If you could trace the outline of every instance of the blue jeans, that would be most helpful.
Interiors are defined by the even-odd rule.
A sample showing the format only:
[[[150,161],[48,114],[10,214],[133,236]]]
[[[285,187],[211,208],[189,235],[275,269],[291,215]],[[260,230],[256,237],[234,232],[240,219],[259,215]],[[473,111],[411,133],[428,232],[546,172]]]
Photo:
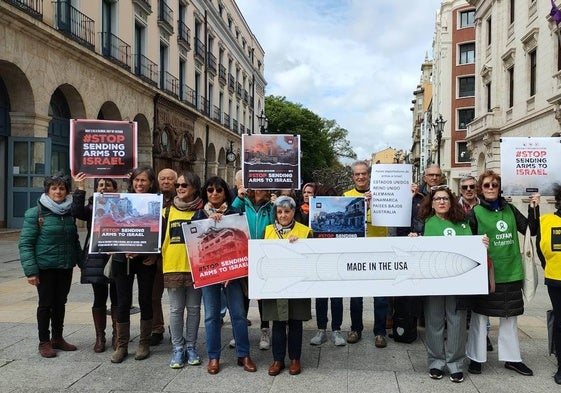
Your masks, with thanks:
[[[374,330],[373,328],[374,335],[379,335],[386,336],[386,321],[388,306],[387,298],[383,297],[375,297],[374,300]],[[363,305],[363,298],[359,297],[354,297],[350,299],[351,329],[353,331],[362,332],[363,328],[364,328],[362,319]]]
[[[221,351],[221,293],[222,287],[226,295],[227,303],[233,329],[233,334],[236,344],[235,348],[238,357],[244,357],[249,356],[249,345],[247,321],[244,305],[244,296],[242,287],[239,280],[232,280],[224,289],[222,284],[215,284],[208,286],[202,288],[203,301],[205,309],[205,320],[206,342],[209,359],[219,359]]]

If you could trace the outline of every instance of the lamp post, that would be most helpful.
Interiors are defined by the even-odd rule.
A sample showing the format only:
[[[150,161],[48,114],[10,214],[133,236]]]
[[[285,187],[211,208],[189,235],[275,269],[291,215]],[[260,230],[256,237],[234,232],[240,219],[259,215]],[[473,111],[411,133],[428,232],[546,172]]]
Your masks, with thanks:
[[[268,125],[269,120],[265,114],[264,110],[262,108],[260,115],[257,116],[259,128],[261,134],[265,134],[267,133]]]
[[[444,130],[444,126],[446,122],[443,118],[441,114],[440,113],[438,117],[433,124],[433,128],[434,128],[436,134],[437,150],[437,163],[439,167],[440,165],[440,150],[442,138],[442,135]]]

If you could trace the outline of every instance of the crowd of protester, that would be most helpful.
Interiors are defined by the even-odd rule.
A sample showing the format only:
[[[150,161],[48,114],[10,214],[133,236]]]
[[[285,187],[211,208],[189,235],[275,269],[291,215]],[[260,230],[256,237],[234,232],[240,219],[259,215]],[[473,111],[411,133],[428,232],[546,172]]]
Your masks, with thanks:
[[[369,163],[360,160],[352,165],[353,189],[337,191],[330,185],[308,182],[297,193],[293,190],[250,190],[241,185],[241,171],[236,174],[236,184],[231,188],[224,179],[214,176],[203,182],[192,172],[177,173],[168,167],[157,175],[151,167],[139,167],[129,175],[127,193],[163,193],[162,254],[117,253],[110,255],[88,253],[92,215],[92,195],[86,200],[85,177],[81,172],[73,177],[77,190],[72,194],[70,178],[59,173],[44,180],[44,192],[36,205],[26,212],[19,245],[22,266],[29,284],[36,286],[38,295],[37,318],[40,356],[56,357],[56,350],[73,351],[78,349],[63,338],[65,306],[75,264],[81,267],[81,282],[91,284],[93,289],[92,316],[95,329],[94,352],[106,351],[105,333],[108,313],[112,321],[112,363],[122,363],[128,355],[133,284],[136,277],[140,310],[140,337],[135,359],[142,360],[150,357],[150,347],[162,343],[165,330],[161,296],[166,289],[169,300],[169,327],[171,347],[170,368],[200,365],[206,356],[208,374],[217,374],[220,370],[224,308],[229,311],[237,364],[249,373],[258,370],[250,355],[248,279],[240,278],[195,289],[180,223],[207,219],[219,221],[226,215],[245,212],[251,239],[287,239],[291,242],[314,237],[309,225],[310,198],[316,196],[335,196],[364,197],[367,210],[371,197]],[[463,382],[465,372],[480,374],[493,346],[489,338],[489,317],[498,318],[498,357],[505,367],[527,377],[534,373],[523,361],[518,338],[517,317],[524,312],[522,289],[524,275],[517,233],[537,235],[537,253],[545,270],[546,283],[553,308],[555,332],[561,332],[561,187],[555,186],[556,212],[539,216],[540,194],[530,195],[526,216],[501,196],[501,175],[490,170],[460,179],[460,188],[454,191],[447,185],[438,165],[429,165],[424,171],[422,184],[411,186],[412,208],[410,226],[395,228],[373,226],[368,213],[365,237],[410,236],[482,235],[488,258],[488,294],[467,296],[446,295],[418,297],[406,314],[412,318],[415,340],[418,318],[424,326],[428,375],[439,380],[448,372],[451,382]],[[311,299],[266,299],[258,301],[261,334],[258,348],[273,352],[268,374],[274,377],[284,371],[288,352],[288,373],[295,375],[302,373],[303,322],[312,318]],[[308,344],[318,346],[330,341],[336,346],[358,343],[363,337],[363,297],[350,298],[350,330],[345,339],[341,331],[344,298],[315,298],[317,331]],[[404,313],[399,298],[374,297],[373,344],[380,349],[387,346],[387,333]],[[114,179],[95,179],[94,190],[98,192],[118,192]],[[204,310],[205,355],[201,355],[197,346],[202,306]],[[75,219],[86,221],[88,230],[83,249],[80,245]],[[554,334],[553,341],[557,353],[561,353],[561,334]],[[327,333],[329,302],[331,306],[331,341]],[[512,242],[492,241],[507,232]],[[112,267],[111,280],[104,275],[108,262]],[[561,385],[561,366],[553,378]]]

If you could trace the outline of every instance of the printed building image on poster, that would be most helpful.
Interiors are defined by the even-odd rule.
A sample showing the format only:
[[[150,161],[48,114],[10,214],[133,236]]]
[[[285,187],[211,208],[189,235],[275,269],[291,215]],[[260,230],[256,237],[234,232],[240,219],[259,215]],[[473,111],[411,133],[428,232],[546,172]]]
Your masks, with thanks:
[[[113,252],[126,253],[159,253],[161,248],[160,230],[162,218],[161,214],[163,203],[163,198],[161,194],[113,193],[94,193],[93,206],[93,217],[91,230],[90,253],[109,253]]]
[[[542,196],[553,195],[553,183],[561,183],[561,173],[558,169],[561,164],[561,137],[545,137],[541,138],[527,137],[502,137],[500,144],[501,170],[501,184],[503,196],[527,196],[539,192]]]
[[[363,197],[321,197],[311,197],[309,204],[310,208],[309,217],[309,224],[313,231],[314,238],[353,238],[365,236],[365,227],[366,217],[365,202]]]
[[[242,139],[243,162],[242,163],[244,188],[253,189],[300,189],[300,137],[297,135],[287,135],[257,134],[249,135],[243,134]]]
[[[82,172],[88,177],[101,177],[126,178],[133,169],[137,167],[137,122],[123,121],[118,121],[71,119],[70,124],[70,163],[72,176]]]
[[[371,177],[371,204],[370,211],[372,224],[378,226],[403,227],[409,227],[411,222],[412,200],[411,194],[412,174],[412,165],[408,164],[377,164],[372,166]]]
[[[219,222],[209,219],[186,222],[182,224],[183,233],[191,267],[191,271],[195,287],[199,288],[205,286],[247,276],[248,272],[248,240],[250,236],[245,214],[234,214],[221,217]]]

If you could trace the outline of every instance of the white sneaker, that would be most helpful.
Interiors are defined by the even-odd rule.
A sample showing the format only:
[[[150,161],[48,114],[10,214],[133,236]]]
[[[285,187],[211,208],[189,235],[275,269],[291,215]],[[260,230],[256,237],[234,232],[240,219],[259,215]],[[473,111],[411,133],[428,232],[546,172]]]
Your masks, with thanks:
[[[332,338],[335,346],[345,346],[346,344],[346,340],[344,339],[340,330],[337,330],[332,332]]]
[[[261,330],[261,336],[259,344],[259,349],[262,350],[268,350],[270,347],[270,335],[269,330],[268,328],[264,328],[262,329]]]
[[[235,348],[236,343],[234,338],[232,338],[229,343],[229,347],[231,348]]]
[[[318,330],[318,331],[314,337],[310,340],[310,344],[313,345],[320,345],[325,342],[327,341],[326,331],[324,330]]]

